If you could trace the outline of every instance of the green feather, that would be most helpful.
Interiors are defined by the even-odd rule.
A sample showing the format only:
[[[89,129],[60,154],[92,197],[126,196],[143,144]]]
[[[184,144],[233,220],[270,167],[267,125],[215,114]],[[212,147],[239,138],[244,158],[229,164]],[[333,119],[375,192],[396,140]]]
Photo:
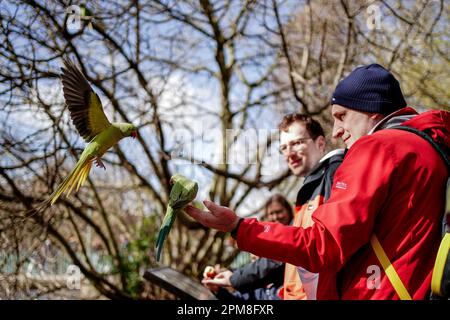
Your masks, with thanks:
[[[168,205],[164,219],[156,241],[156,247],[157,251],[156,256],[157,261],[159,261],[163,246],[165,240],[175,220],[175,212],[173,208],[169,205]]]
[[[195,199],[198,191],[198,184],[195,182],[188,179],[180,174],[176,174],[169,180],[172,186],[169,198],[169,202],[167,207],[165,216],[156,241],[156,260],[159,261],[165,239],[170,231],[178,213],[182,211],[186,205]]]

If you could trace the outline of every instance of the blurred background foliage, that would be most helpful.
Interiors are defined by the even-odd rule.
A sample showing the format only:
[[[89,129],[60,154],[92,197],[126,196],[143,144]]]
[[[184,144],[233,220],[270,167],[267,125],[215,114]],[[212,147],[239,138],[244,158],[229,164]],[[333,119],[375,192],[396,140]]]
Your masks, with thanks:
[[[154,241],[167,205],[170,176],[179,171],[200,184],[199,200],[207,198],[232,208],[241,216],[261,216],[263,203],[273,191],[281,192],[294,202],[300,181],[290,175],[277,150],[277,135],[274,130],[284,114],[292,112],[309,113],[321,121],[329,134],[331,127],[329,100],[338,81],[358,65],[377,62],[390,69],[400,81],[408,103],[421,111],[428,109],[449,109],[448,3],[443,0],[372,1],[228,0],[90,1],[86,4],[78,1],[54,0],[0,0],[0,298],[44,299],[49,298],[174,299],[170,294],[143,280],[142,275],[146,269],[159,266],[154,257]],[[104,156],[107,171],[93,170],[86,185],[75,194],[60,200],[43,214],[24,217],[23,212],[35,206],[49,195],[71,169],[85,145],[76,132],[64,103],[59,76],[63,57],[70,57],[82,70],[100,97],[110,120],[132,122],[140,128],[137,141],[123,141]],[[227,234],[206,229],[183,214],[177,220],[165,246],[162,263],[198,280],[205,265],[229,265],[238,254]],[[69,290],[68,285],[78,274],[69,272],[71,266],[77,266],[82,287]],[[340,145],[330,137],[330,148]]]

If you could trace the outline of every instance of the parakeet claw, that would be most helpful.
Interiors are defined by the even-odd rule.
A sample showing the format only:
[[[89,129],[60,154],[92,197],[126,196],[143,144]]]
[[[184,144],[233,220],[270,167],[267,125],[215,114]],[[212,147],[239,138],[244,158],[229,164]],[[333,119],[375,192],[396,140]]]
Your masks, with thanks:
[[[106,168],[101,159],[102,158],[96,157],[95,159],[96,167],[99,167],[104,169],[105,171],[106,169]]]

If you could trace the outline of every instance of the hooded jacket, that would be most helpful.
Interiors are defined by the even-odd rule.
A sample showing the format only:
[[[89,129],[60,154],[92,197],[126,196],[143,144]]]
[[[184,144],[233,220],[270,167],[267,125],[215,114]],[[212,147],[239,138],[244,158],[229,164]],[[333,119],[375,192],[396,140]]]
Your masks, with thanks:
[[[395,299],[399,298],[369,244],[370,236],[375,233],[403,283],[413,299],[423,299],[428,296],[434,262],[441,237],[440,224],[443,211],[445,186],[448,173],[444,162],[428,142],[413,133],[389,128],[390,124],[402,124],[424,131],[445,148],[450,148],[450,113],[442,110],[429,111],[419,115],[411,108],[404,108],[385,118],[374,128],[374,132],[360,138],[347,152],[342,164],[336,172],[329,200],[314,211],[312,218],[314,222],[311,227],[305,228],[258,222],[254,219],[246,219],[241,223],[237,233],[237,242],[240,249],[262,256],[293,264],[317,273],[325,272],[330,276],[318,282],[317,299]]]

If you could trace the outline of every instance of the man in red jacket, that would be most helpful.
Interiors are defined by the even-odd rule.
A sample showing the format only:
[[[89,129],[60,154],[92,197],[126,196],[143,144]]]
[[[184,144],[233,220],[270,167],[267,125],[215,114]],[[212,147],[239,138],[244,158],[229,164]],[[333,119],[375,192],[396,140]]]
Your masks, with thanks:
[[[240,249],[268,258],[290,263],[319,274],[317,299],[424,299],[428,297],[433,266],[440,240],[440,223],[443,210],[446,178],[448,174],[444,163],[430,143],[413,133],[389,128],[399,124],[412,127],[427,133],[444,148],[450,148],[450,113],[442,110],[429,111],[421,114],[406,106],[399,84],[391,73],[377,63],[357,68],[338,84],[332,98],[332,113],[334,120],[333,136],[343,140],[348,149],[343,162],[336,172],[329,200],[315,210],[312,216],[314,224],[308,228],[285,226],[279,224],[258,222],[254,219],[240,219],[229,209],[205,200],[208,211],[202,211],[190,206],[186,211],[204,225],[223,231],[232,231]],[[384,251],[388,262],[395,271],[404,290],[395,288],[387,276],[371,244],[374,237]]]
[[[324,132],[320,124],[309,116],[298,114],[285,115],[278,127],[280,131],[280,151],[283,155],[293,175],[304,178],[303,183],[297,195],[292,226],[298,226],[307,227],[313,224],[311,216],[316,208],[330,197],[334,174],[343,160],[344,150],[340,149],[325,153],[326,140]],[[315,299],[318,275],[291,264],[285,264],[283,286],[277,293],[279,297],[285,300],[294,300]],[[252,264],[255,268],[247,266],[244,270],[247,275],[254,280],[274,266],[282,263],[267,258],[263,258]],[[225,284],[224,278],[219,277],[214,280],[206,282],[216,285]],[[261,273],[257,270],[266,270]],[[251,270],[259,272],[254,274]],[[256,283],[260,281],[252,281]]]

